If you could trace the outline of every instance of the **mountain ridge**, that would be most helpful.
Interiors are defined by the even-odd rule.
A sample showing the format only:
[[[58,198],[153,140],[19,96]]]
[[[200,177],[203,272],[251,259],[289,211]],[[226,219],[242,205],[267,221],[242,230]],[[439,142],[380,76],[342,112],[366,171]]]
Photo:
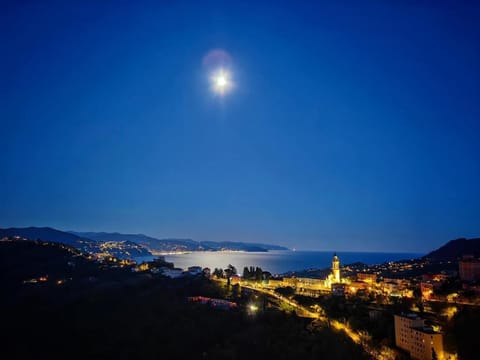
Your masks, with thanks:
[[[39,239],[44,241],[61,243],[72,246],[84,252],[100,254],[108,253],[113,256],[126,257],[151,255],[151,252],[179,252],[202,251],[220,251],[224,250],[254,252],[267,252],[270,250],[288,250],[288,248],[282,246],[270,244],[237,242],[225,241],[220,242],[210,241],[197,241],[186,238],[173,238],[159,239],[143,234],[124,234],[117,232],[87,232],[65,231],[60,230],[50,227],[35,227],[15,228],[0,228],[0,237],[11,237],[18,236],[34,240]],[[117,245],[115,249],[108,245],[113,243]]]
[[[222,241],[198,241],[187,238],[169,238],[159,239],[143,234],[124,234],[116,232],[109,233],[107,232],[78,232],[70,231],[70,233],[96,240],[106,241],[113,240],[129,240],[146,247],[151,251],[158,252],[203,251],[210,251],[233,250],[254,252],[252,251],[265,252],[271,250],[288,250],[288,248],[281,246],[272,244]]]
[[[473,238],[469,239],[465,238],[457,238],[449,241],[437,249],[432,251],[422,258],[428,259],[439,260],[456,260],[464,255],[472,255],[476,257],[480,257],[480,238]]]
[[[32,240],[41,240],[45,242],[49,242],[60,243],[74,247],[82,252],[89,253],[101,256],[113,256],[121,258],[129,258],[137,256],[146,256],[151,254],[147,249],[133,242],[123,241],[114,241],[114,246],[108,246],[107,242],[97,240],[49,227],[37,227],[15,228],[0,228],[0,238],[5,237],[14,237],[18,236]]]
[[[91,239],[82,237],[75,234],[70,233],[66,232],[50,227],[31,227],[19,228],[12,227],[8,228],[0,228],[0,237],[9,237],[19,236],[27,238],[34,240],[39,239],[52,242],[57,242],[76,247],[77,248],[82,248],[84,244],[95,244],[96,242]]]

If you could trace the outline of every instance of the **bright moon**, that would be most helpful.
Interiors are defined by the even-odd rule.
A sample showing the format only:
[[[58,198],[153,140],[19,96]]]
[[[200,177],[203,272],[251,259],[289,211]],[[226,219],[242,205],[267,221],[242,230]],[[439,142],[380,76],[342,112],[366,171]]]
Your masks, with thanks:
[[[211,84],[213,92],[217,94],[222,96],[229,92],[232,88],[233,86],[233,82],[231,79],[231,73],[228,71],[224,69],[220,69],[213,73],[211,77]]]
[[[216,80],[217,86],[220,87],[224,87],[227,83],[227,82],[226,78],[222,75],[220,75]]]

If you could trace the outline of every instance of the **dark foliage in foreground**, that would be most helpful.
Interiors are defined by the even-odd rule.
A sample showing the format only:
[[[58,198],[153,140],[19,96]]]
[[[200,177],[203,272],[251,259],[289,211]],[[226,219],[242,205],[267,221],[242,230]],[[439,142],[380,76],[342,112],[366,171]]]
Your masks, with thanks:
[[[11,359],[79,358],[88,359],[270,359],[352,359],[365,357],[361,349],[344,336],[324,327],[309,332],[309,321],[271,308],[253,314],[246,312],[241,299],[239,308],[232,310],[221,310],[197,303],[188,302],[187,297],[193,295],[224,297],[224,290],[205,278],[195,278],[171,279],[132,274],[122,269],[89,269],[85,274],[95,273],[96,281],[92,283],[74,279],[61,286],[42,284],[24,284],[18,287],[9,286],[9,292],[0,300],[3,336],[0,357]],[[45,246],[38,246],[38,252],[28,249],[42,265],[41,276],[46,270],[45,265],[50,259],[52,250]],[[83,263],[77,258],[75,273],[79,274]],[[64,253],[60,263],[68,261],[73,254]],[[16,279],[14,267],[9,267],[11,278]],[[33,276],[34,266],[29,266],[28,276]],[[1,248],[0,257],[9,256]],[[49,256],[40,261],[44,250]],[[61,263],[52,267],[59,271]],[[96,263],[85,262],[86,267]]]
[[[7,343],[11,356],[25,358],[37,358],[53,354],[63,357],[80,356],[88,358],[117,358],[121,359],[162,357],[168,354],[168,358],[243,359],[247,358],[306,359],[328,356],[333,359],[358,358],[362,356],[361,351],[343,336],[332,332],[328,329],[318,330],[312,333],[306,330],[307,321],[275,310],[267,311],[254,317],[246,314],[242,309],[231,311],[216,310],[204,305],[184,302],[185,296],[191,291],[215,294],[214,289],[207,289],[212,285],[199,280],[176,287],[182,282],[163,279],[128,287],[90,294],[70,304],[55,307],[38,297],[27,297],[6,315],[4,323],[8,328]]]

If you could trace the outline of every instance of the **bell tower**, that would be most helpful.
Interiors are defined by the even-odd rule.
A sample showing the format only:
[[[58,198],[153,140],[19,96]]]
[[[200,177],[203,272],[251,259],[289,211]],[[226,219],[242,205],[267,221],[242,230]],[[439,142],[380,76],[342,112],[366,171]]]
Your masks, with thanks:
[[[332,264],[332,274],[333,280],[332,278],[333,283],[340,283],[340,262],[338,257],[335,252],[333,257]]]

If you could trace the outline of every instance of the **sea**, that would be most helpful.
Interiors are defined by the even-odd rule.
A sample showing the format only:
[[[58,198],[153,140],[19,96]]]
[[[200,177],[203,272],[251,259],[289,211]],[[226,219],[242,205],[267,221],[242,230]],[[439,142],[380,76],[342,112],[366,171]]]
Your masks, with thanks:
[[[244,267],[257,266],[274,274],[282,274],[291,271],[298,271],[312,269],[321,269],[330,267],[334,253],[330,251],[298,251],[286,250],[284,251],[254,252],[197,252],[173,254],[164,255],[166,261],[174,263],[175,267],[185,269],[191,266],[209,267],[211,269],[220,268],[224,269],[230,264],[234,266],[240,274]],[[394,261],[413,259],[423,256],[425,254],[413,253],[358,252],[336,252],[342,266],[356,262],[360,262],[370,265]],[[138,262],[153,260],[157,256],[145,256],[134,259]]]

